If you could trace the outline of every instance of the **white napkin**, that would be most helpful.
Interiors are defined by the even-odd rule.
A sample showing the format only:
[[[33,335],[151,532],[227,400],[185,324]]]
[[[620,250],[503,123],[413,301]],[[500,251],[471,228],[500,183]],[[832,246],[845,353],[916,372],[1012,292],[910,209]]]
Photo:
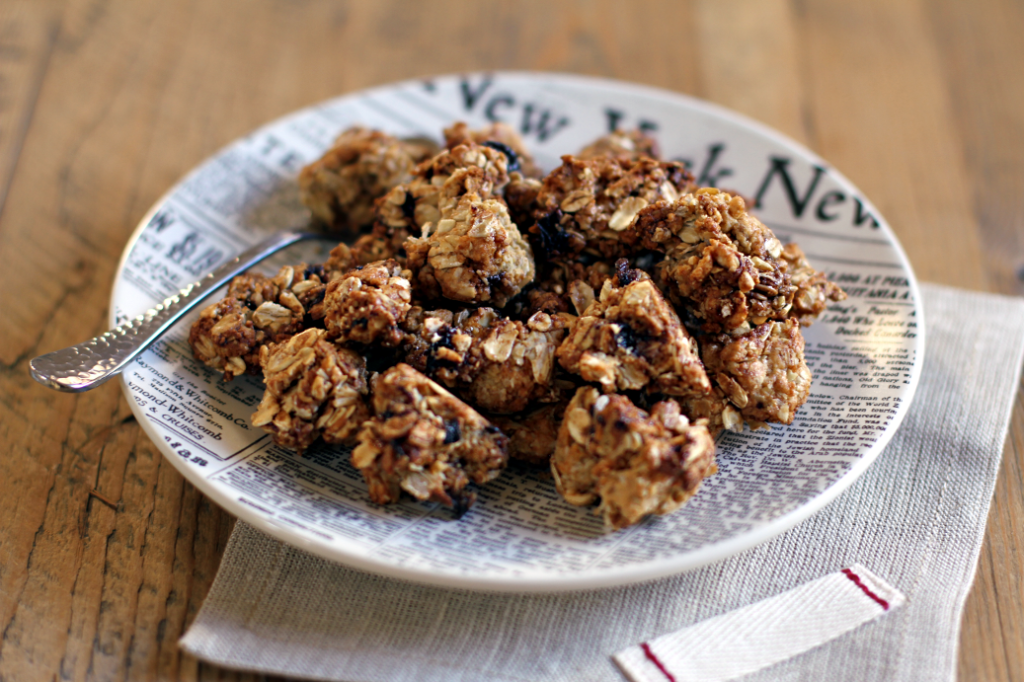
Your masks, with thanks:
[[[579,593],[544,595],[497,595],[424,587],[351,570],[286,546],[240,522],[235,528],[213,587],[181,646],[196,657],[225,667],[306,678],[352,682],[567,681],[624,680],[611,655],[688,626],[783,593],[854,564],[865,565],[907,597],[903,606],[813,649],[744,677],[744,682],[787,680],[954,680],[961,613],[972,583],[1024,355],[1024,300],[928,285],[922,287],[927,328],[927,346],[922,380],[910,411],[888,447],[862,478],[821,512],[774,540],[729,559],[689,573],[641,585]]]

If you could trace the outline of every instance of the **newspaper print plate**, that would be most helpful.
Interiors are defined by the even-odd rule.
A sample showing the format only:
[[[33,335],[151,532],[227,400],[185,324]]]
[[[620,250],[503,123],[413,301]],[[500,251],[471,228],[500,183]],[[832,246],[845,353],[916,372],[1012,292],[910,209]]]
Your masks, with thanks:
[[[183,179],[146,215],[125,251],[112,296],[112,323],[139,313],[273,231],[306,223],[308,215],[299,202],[295,179],[300,167],[318,157],[339,131],[356,123],[399,135],[440,138],[441,128],[461,119],[476,127],[498,119],[518,127],[545,170],[612,127],[648,129],[657,135],[664,157],[685,160],[703,184],[724,186],[756,200],[757,213],[783,241],[798,240],[814,264],[844,286],[849,295],[806,331],[807,361],[814,375],[811,396],[791,426],[724,436],[719,440],[718,471],[684,509],[614,534],[605,532],[598,518],[559,499],[550,478],[511,470],[481,489],[477,505],[459,521],[443,508],[409,501],[385,508],[369,503],[364,483],[343,449],[319,447],[301,458],[274,445],[248,422],[262,392],[258,378],[244,377],[227,384],[192,359],[186,336],[196,313],[178,325],[126,371],[121,379],[135,414],[152,439],[188,480],[229,512],[289,544],[362,570],[441,586],[509,591],[558,591],[618,585],[668,575],[719,560],[771,538],[820,509],[856,479],[881,451],[904,415],[918,381],[924,342],[917,284],[905,255],[879,213],[848,180],[806,149],[766,127],[721,108],[671,92],[612,81],[554,74],[488,73],[410,81],[347,95],[287,116],[226,147]],[[297,246],[262,268],[270,273],[286,262],[322,262],[330,243]]]

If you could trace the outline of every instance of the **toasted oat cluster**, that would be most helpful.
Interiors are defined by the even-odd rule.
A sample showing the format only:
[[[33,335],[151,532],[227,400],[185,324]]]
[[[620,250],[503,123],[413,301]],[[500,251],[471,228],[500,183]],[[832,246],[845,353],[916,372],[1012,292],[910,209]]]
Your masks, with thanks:
[[[510,218],[505,203],[497,198],[485,198],[473,193],[464,195],[453,205],[445,205],[436,224],[424,225],[421,237],[411,238],[406,242],[407,264],[416,274],[416,284],[422,297],[431,299],[442,297],[465,303],[489,303],[500,308],[534,279],[535,267],[530,247]]]
[[[614,258],[631,255],[635,241],[634,232],[629,229],[640,210],[658,201],[674,201],[693,188],[693,178],[680,163],[664,162],[643,156],[633,160],[609,156],[600,156],[583,159],[568,155],[562,157],[562,165],[546,177],[535,199],[534,217],[537,222],[531,231],[536,237],[535,242],[545,257],[571,257],[585,250],[605,258]]]
[[[612,277],[616,266],[608,261],[600,260],[588,265],[575,261],[552,260],[542,266],[540,275],[535,284],[527,293],[521,314],[527,317],[540,310],[549,314],[562,313],[571,313],[579,315],[593,302],[605,281]]]
[[[447,149],[416,167],[410,180],[394,187],[376,202],[373,234],[381,238],[401,234],[418,237],[425,225],[438,223],[442,209],[450,209],[464,194],[474,194],[484,197],[492,197],[509,183],[508,156],[494,148],[470,142]]]
[[[361,471],[368,483],[371,500],[380,504],[398,501],[403,490],[418,500],[438,501],[461,512],[469,508],[476,496],[466,488],[471,481],[482,485],[498,476],[507,463],[507,437],[474,409],[404,362],[395,366],[375,378],[372,383],[373,417],[364,424],[358,434],[358,445],[352,452],[353,465]]]
[[[783,245],[765,225],[747,212],[744,200],[713,188],[703,188],[676,201],[656,204],[642,210],[633,226],[641,246],[666,254],[656,270],[659,283],[678,305],[683,305],[702,322],[703,331],[710,333],[747,329],[771,319],[781,320],[789,316],[796,291],[782,259]]]
[[[266,391],[252,419],[253,425],[268,431],[276,443],[302,451],[321,437],[328,443],[352,444],[360,424],[370,416],[365,397],[367,392],[364,358],[357,353],[328,342],[324,330],[308,329],[281,343],[263,346],[260,353]]]
[[[792,316],[800,320],[801,324],[808,325],[824,311],[829,301],[843,301],[847,296],[839,286],[827,279],[824,273],[818,271],[811,266],[801,248],[795,242],[783,246],[781,258],[785,265],[792,284],[796,289],[791,312]]]
[[[411,325],[416,327],[407,342],[407,362],[456,391],[465,399],[485,411],[497,414],[509,414],[522,411],[535,402],[555,402],[560,396],[560,384],[555,381],[555,353],[564,334],[565,322],[561,317],[538,312],[525,323],[504,317],[493,308],[479,308],[450,316],[426,315]]]
[[[273,279],[253,272],[238,276],[230,283],[226,298],[205,308],[190,330],[189,340],[195,358],[207,365],[223,372],[225,381],[242,374],[258,374],[260,370],[260,349],[269,343],[285,340],[303,329],[308,315],[310,319],[323,317],[322,301],[330,272],[321,267],[310,267],[301,264],[294,266],[283,266]]]
[[[569,503],[582,506],[597,504],[596,513],[602,516],[609,527],[619,529],[636,523],[651,514],[664,514],[674,511],[695,494],[702,480],[715,471],[713,441],[705,425],[692,425],[674,400],[656,403],[650,414],[636,407],[625,395],[604,395],[592,387],[581,387],[568,405],[551,462],[557,489]]]
[[[378,343],[385,347],[394,347],[402,341],[403,333],[400,327],[411,306],[411,292],[410,273],[404,270],[393,260],[385,260],[359,267],[333,280],[327,287],[323,303],[325,325],[330,338],[343,342],[353,342],[366,345]]]
[[[372,221],[374,201],[393,187],[409,179],[414,166],[433,154],[437,147],[421,142],[400,140],[382,132],[357,126],[342,132],[328,151],[319,159],[303,168],[299,176],[299,187],[302,200],[317,219],[334,228],[352,230],[368,224]]]
[[[587,306],[576,321],[569,336],[558,349],[558,361],[567,370],[601,386],[606,393],[644,389],[669,395],[684,396],[702,396],[710,391],[710,383],[698,356],[696,345],[673,310],[646,273],[628,268],[623,258],[618,263],[618,274],[604,282],[599,297]]]
[[[716,439],[723,431],[728,430],[736,432],[742,431],[744,424],[744,420],[738,409],[727,398],[724,392],[717,384],[714,377],[709,377],[713,388],[709,393],[699,396],[692,396],[676,398],[684,414],[695,423],[705,423],[712,437]],[[751,423],[751,428],[759,428],[765,425],[761,422]]]
[[[791,424],[798,408],[808,399],[812,376],[804,360],[804,343],[799,320],[790,318],[783,321],[768,321],[739,336],[723,334],[706,337],[702,349],[702,357],[707,370],[728,399],[748,422],[755,423],[773,422]]]
[[[635,130],[627,131],[617,130],[599,138],[582,149],[577,156],[583,160],[604,157],[610,157],[626,161],[635,161],[645,157],[658,159],[660,155],[656,141],[641,130]]]
[[[524,142],[514,128],[502,122],[495,122],[482,129],[472,130],[463,122],[458,122],[444,130],[445,146],[450,149],[470,143],[488,146],[505,154],[507,158],[507,169],[510,174],[518,171],[527,177],[541,177],[542,173],[535,163]]]
[[[557,403],[544,405],[538,408],[511,415],[495,415],[491,417],[492,422],[509,437],[508,452],[510,458],[537,466],[549,466],[556,447],[559,429],[569,400],[562,400]]]
[[[521,230],[525,234],[535,222],[534,216],[537,206],[536,202],[543,185],[542,181],[533,177],[527,177],[517,173],[512,173],[508,184],[504,190],[504,199],[507,205],[511,219]]]
[[[801,329],[844,293],[811,265],[796,244],[783,245],[747,208],[741,196],[697,186],[682,164],[660,160],[654,139],[640,131],[615,131],[599,138],[543,177],[519,135],[501,122],[476,131],[459,122],[445,130],[443,149],[361,128],[345,130],[325,156],[301,171],[302,197],[318,220],[361,232],[335,247],[323,266],[286,266],[274,278],[250,273],[234,279],[226,298],[203,311],[189,335],[196,358],[224,372],[225,379],[262,370],[267,389],[252,422],[299,453],[317,440],[353,445],[352,462],[364,474],[372,501],[391,504],[405,495],[465,511],[476,499],[472,487],[496,478],[510,458],[551,469],[558,491],[574,505],[594,505],[609,527],[617,529],[677,509],[714,470],[714,439],[721,431],[791,423],[811,387]]]

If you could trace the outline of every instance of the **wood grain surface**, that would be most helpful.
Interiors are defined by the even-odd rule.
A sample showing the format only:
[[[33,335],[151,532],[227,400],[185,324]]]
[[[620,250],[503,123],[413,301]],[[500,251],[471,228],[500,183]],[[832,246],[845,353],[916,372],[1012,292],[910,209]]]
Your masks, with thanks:
[[[112,279],[125,241],[145,212],[181,175],[226,143],[289,111],[356,89],[415,76],[478,69],[557,70],[632,80],[703,97],[739,110],[802,141],[836,166],[873,199],[895,229],[921,279],[974,289],[1024,295],[1024,4],[1010,0],[743,0],[523,2],[261,0],[0,0],[0,428],[0,680],[243,680],[252,677],[200,664],[178,650],[175,642],[194,617],[210,585],[234,521],[183,480],[141,432],[115,382],[78,397],[43,389],[28,377],[28,359],[105,331]],[[964,616],[960,658],[960,679],[1024,681],[1024,405],[1018,398],[974,588]]]

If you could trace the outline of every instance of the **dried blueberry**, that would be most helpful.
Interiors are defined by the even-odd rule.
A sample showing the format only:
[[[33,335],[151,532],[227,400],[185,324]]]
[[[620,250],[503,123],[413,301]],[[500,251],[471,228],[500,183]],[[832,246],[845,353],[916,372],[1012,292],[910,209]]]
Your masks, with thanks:
[[[406,218],[412,222],[414,219],[416,204],[416,200],[410,191],[406,191],[405,199],[402,205],[402,211]]]
[[[640,271],[629,269],[629,264],[625,257],[617,260],[615,264],[617,280],[620,287],[626,286],[636,281],[640,278]]]
[[[457,442],[461,439],[461,430],[458,422],[454,420],[445,420],[445,435],[444,444],[449,444]]]
[[[482,144],[504,154],[507,158],[507,170],[509,173],[521,170],[518,155],[509,147],[501,142],[493,141],[486,141]]]
[[[304,279],[308,279],[312,276],[315,275],[323,281],[326,279],[323,265],[308,265],[303,274]]]
[[[437,358],[437,352],[440,348],[455,349],[452,339],[455,332],[453,328],[446,324],[436,332],[438,339],[430,345],[427,355],[425,373],[429,376],[433,377],[438,369],[445,368],[454,368],[459,364],[454,361],[449,359]]]
[[[540,245],[544,256],[564,255],[570,252],[571,235],[562,229],[560,224],[563,214],[559,208],[538,219],[533,232],[540,236]]]
[[[620,328],[615,337],[617,345],[627,351],[634,355],[638,354],[638,344],[639,340],[636,333],[628,326],[621,323],[617,323]]]

